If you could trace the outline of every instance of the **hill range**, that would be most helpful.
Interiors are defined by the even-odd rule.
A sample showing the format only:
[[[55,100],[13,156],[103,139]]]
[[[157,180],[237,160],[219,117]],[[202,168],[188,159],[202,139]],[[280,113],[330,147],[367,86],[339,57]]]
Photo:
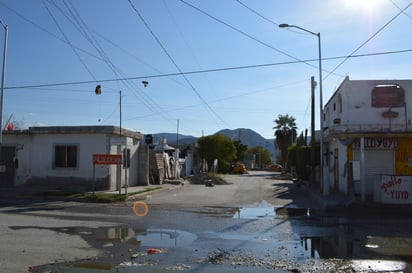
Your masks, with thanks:
[[[240,140],[243,144],[248,146],[249,149],[256,146],[260,146],[266,149],[270,152],[272,156],[272,160],[275,161],[277,154],[274,144],[274,139],[266,139],[256,132],[250,129],[243,128],[233,129],[235,130],[225,129],[221,130],[215,133],[220,134],[227,136],[233,140]],[[155,134],[152,134],[153,138],[153,143],[158,143],[160,140],[165,139],[169,145],[173,146],[177,144],[181,145],[184,144],[191,144],[196,143],[198,137],[188,135],[184,135],[173,133],[159,133]]]

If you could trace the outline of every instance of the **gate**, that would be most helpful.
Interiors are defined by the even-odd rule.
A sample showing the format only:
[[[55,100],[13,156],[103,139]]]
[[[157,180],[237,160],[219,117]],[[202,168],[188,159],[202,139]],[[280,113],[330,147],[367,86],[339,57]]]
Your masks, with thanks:
[[[0,165],[0,188],[8,187],[12,187],[14,184],[15,164],[14,160],[16,148],[14,147],[6,146],[2,146],[0,152],[1,152]]]

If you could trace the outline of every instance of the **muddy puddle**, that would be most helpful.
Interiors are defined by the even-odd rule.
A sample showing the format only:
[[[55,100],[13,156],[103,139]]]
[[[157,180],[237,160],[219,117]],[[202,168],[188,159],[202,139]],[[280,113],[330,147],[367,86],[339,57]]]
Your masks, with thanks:
[[[68,228],[55,230],[81,236],[93,246],[104,250],[105,256],[95,260],[81,261],[69,264],[51,265],[43,266],[41,272],[77,273],[118,272],[280,272],[389,272],[412,272],[412,235],[407,227],[411,223],[403,221],[383,223],[379,218],[361,223],[357,221],[336,221],[324,220],[311,208],[283,207],[274,207],[263,203],[255,206],[237,208],[209,207],[190,212],[191,218],[203,217],[216,224],[216,229],[200,231],[166,228],[144,228],[118,227],[87,229]],[[224,228],[217,228],[222,221],[226,224]],[[176,220],[181,216],[176,212]]]

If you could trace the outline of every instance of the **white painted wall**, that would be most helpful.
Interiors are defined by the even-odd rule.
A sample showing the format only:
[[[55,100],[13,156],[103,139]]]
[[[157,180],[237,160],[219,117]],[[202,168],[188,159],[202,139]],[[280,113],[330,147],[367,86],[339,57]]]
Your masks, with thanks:
[[[324,126],[325,127],[324,136],[328,140],[329,152],[333,152],[335,148],[339,148],[339,191],[347,194],[347,183],[348,176],[346,172],[347,154],[347,145],[337,138],[344,133],[380,132],[384,133],[390,130],[394,132],[403,132],[412,130],[412,126],[410,121],[412,117],[412,80],[351,80],[347,77],[325,105],[324,110],[325,115]],[[375,86],[386,84],[396,84],[402,87],[405,92],[405,107],[395,107],[391,110],[399,113],[398,117],[390,120],[383,117],[381,113],[390,109],[386,108],[378,108],[372,107],[372,91]],[[334,178],[333,165],[328,165],[329,186],[333,188]],[[339,124],[334,123],[334,119],[341,119]],[[372,193],[372,188],[368,188],[368,193]],[[342,99],[342,104],[338,101],[340,96]],[[333,163],[333,159],[330,159],[329,164]],[[342,111],[340,111],[340,106],[342,106]]]
[[[324,108],[325,114],[324,126],[329,128],[340,129],[344,130],[348,128],[356,131],[369,130],[378,131],[387,130],[390,126],[393,131],[398,130],[405,130],[406,125],[411,126],[410,121],[412,117],[412,103],[408,106],[408,102],[412,102],[412,85],[412,80],[350,80],[346,78],[338,89],[326,104]],[[372,97],[371,94],[374,87],[382,84],[399,84],[405,91],[405,95],[406,107],[400,107],[392,108],[392,110],[398,112],[399,116],[391,120],[387,119],[382,117],[382,112],[389,110],[385,108],[378,108],[372,107],[371,102]],[[339,111],[339,96],[342,96],[342,112]],[[334,124],[334,119],[340,118],[340,124]]]
[[[106,133],[71,133],[67,134],[53,133],[29,134],[16,134],[5,134],[3,138],[5,144],[23,147],[16,152],[16,157],[19,163],[18,167],[15,171],[15,185],[21,185],[33,177],[69,177],[80,178],[89,180],[93,180],[93,167],[92,154],[118,154],[117,145],[111,145],[110,138]],[[55,145],[67,145],[78,145],[79,149],[77,168],[54,168],[54,149]],[[111,176],[111,190],[116,190],[116,171],[122,168],[122,186],[125,181],[124,170],[122,166],[108,165],[95,165],[95,171],[96,179],[103,178]],[[137,185],[137,159],[138,161],[137,151],[140,141],[128,137],[128,145],[131,155],[131,168],[128,169],[128,180],[130,186]],[[121,147],[118,153],[122,153],[123,147]]]

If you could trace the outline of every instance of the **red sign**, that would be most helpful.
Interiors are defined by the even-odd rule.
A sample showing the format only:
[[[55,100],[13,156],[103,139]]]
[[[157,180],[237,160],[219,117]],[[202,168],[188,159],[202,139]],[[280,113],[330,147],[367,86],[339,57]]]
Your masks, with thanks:
[[[93,157],[93,164],[113,165],[119,165],[123,164],[122,157],[122,155],[114,154],[94,154]]]

